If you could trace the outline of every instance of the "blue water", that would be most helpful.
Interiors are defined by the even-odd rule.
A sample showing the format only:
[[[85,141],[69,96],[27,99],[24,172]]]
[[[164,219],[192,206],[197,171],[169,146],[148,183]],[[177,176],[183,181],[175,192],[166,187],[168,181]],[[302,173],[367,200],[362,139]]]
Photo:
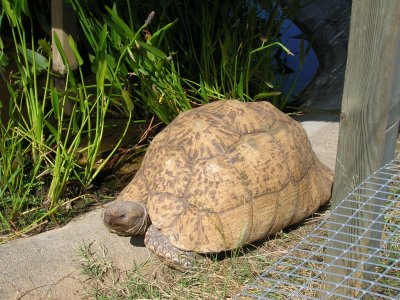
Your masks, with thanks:
[[[285,19],[280,29],[280,42],[291,51],[293,55],[287,55],[283,50],[280,56],[280,60],[294,73],[283,72],[285,73],[279,72],[280,68],[277,67],[276,80],[273,84],[275,85],[275,90],[281,91],[285,95],[291,92],[288,102],[295,99],[308,85],[314,77],[319,67],[319,63],[315,52],[311,47],[303,59],[302,66],[301,63],[300,51],[303,38],[304,48],[305,50],[309,45],[308,41],[306,40],[303,32],[289,19]],[[268,18],[268,12],[267,12],[256,4],[259,9],[258,13],[261,18]],[[278,18],[282,18],[282,12],[280,9],[278,13]]]
[[[282,80],[283,84],[280,89],[285,93],[289,92],[291,86],[295,80],[296,76],[298,76],[297,82],[293,90],[291,99],[299,94],[310,83],[318,69],[319,65],[317,57],[313,49],[311,48],[305,57],[302,68],[300,68],[300,50],[301,38],[298,37],[303,34],[301,31],[296,25],[289,20],[285,20],[281,30],[281,41],[295,56],[285,55],[286,65],[296,72],[289,74],[279,75],[278,77],[283,76]],[[304,48],[308,48],[308,42],[304,39]]]

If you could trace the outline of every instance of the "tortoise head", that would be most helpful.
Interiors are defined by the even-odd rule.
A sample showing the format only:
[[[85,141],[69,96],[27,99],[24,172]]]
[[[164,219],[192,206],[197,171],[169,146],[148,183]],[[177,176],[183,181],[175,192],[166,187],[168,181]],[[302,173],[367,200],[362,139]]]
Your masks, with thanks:
[[[150,225],[150,220],[146,209],[145,204],[139,202],[125,201],[115,202],[109,204],[103,211],[102,216],[103,222],[108,229],[112,232],[122,236],[144,235],[147,229]]]

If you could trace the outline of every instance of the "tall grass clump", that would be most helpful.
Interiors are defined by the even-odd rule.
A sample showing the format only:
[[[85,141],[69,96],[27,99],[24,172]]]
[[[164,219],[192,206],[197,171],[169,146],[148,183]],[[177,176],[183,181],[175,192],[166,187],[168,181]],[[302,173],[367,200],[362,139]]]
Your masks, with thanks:
[[[143,109],[155,114],[163,123],[168,123],[180,112],[191,108],[179,76],[175,69],[174,63],[171,58],[159,48],[160,44],[169,28],[173,26],[174,22],[165,25],[157,29],[154,33],[150,34],[147,28],[154,18],[154,12],[150,12],[142,19],[136,19],[134,24],[130,1],[126,1],[123,11],[128,13],[129,23],[123,19],[115,4],[111,7],[95,4],[91,1],[76,1],[70,1],[78,15],[81,26],[92,51],[89,55],[94,70],[99,59],[104,58],[112,72],[112,81],[119,90],[126,89],[133,94],[134,103]]]
[[[207,101],[210,95],[221,95],[225,98],[239,98],[245,101],[261,99],[269,99],[280,94],[279,88],[274,85],[274,63],[280,58],[276,55],[278,49],[282,50],[287,54],[292,54],[285,46],[280,43],[280,27],[284,17],[277,1],[202,1],[194,4],[189,1],[177,2],[171,1],[163,7],[162,15],[166,18],[173,18],[179,21],[184,29],[176,32],[165,40],[169,47],[178,54],[178,58],[183,65],[189,66],[188,72],[183,71],[182,75],[188,85],[194,87],[201,98]]]
[[[8,105],[8,118],[0,122],[0,135],[3,142],[0,148],[1,159],[0,174],[0,205],[1,231],[4,233],[13,231],[18,234],[32,229],[46,221],[68,203],[67,198],[75,195],[67,193],[67,185],[72,182],[78,183],[78,195],[90,185],[118,148],[132,121],[134,105],[129,94],[117,78],[115,70],[109,67],[107,59],[99,56],[95,68],[96,84],[87,84],[83,70],[83,60],[74,41],[71,37],[69,43],[78,63],[78,70],[75,75],[71,69],[58,37],[54,36],[56,46],[67,69],[64,80],[66,85],[61,89],[56,87],[57,75],[51,72],[52,49],[46,39],[36,40],[33,23],[27,0],[2,1],[1,22],[5,17],[16,50],[9,59],[5,59],[4,42],[1,46],[2,62],[15,61],[14,72],[7,72],[7,63],[3,63],[1,71],[3,81],[9,94]],[[117,142],[107,156],[100,161],[98,155],[111,105],[119,108],[126,123]],[[64,114],[65,101],[72,103],[71,115]],[[78,164],[76,157],[83,154],[88,158],[84,165]],[[122,55],[114,57],[119,61],[123,59]]]
[[[290,10],[284,10],[280,8],[277,1],[202,1],[195,3],[188,1],[115,1],[105,1],[113,7],[94,4],[90,1],[69,0],[79,16],[79,21],[92,50],[91,60],[95,61],[97,49],[107,43],[105,55],[111,59],[120,53],[126,53],[125,59],[113,64],[119,67],[118,74],[121,82],[129,82],[134,100],[139,106],[148,109],[166,123],[170,122],[179,112],[213,100],[231,98],[237,98],[247,102],[262,99],[267,100],[280,95],[279,86],[275,86],[276,60],[291,53],[280,41],[280,26]],[[135,35],[143,20],[148,20],[149,11],[153,22],[139,35]],[[101,38],[104,32],[109,32],[105,41]],[[137,59],[140,52],[141,59]],[[131,43],[134,36],[135,42]]]
[[[16,69],[15,73],[7,78],[4,71],[9,60],[5,53],[5,45],[1,42],[3,62],[1,66],[1,71],[3,83],[7,88],[9,94],[8,105],[8,118],[0,123],[0,132],[2,143],[0,148],[1,156],[0,177],[1,221],[2,229],[17,229],[19,225],[19,218],[21,214],[40,204],[35,197],[34,189],[42,184],[40,173],[44,171],[41,166],[45,161],[43,154],[46,150],[44,131],[44,116],[43,109],[45,105],[45,99],[39,90],[39,74],[49,69],[49,61],[37,51],[37,45],[33,45],[34,39],[30,31],[24,28],[25,16],[30,16],[26,0],[13,2],[2,0],[1,24],[2,28],[6,19],[11,30],[15,51],[13,59]],[[48,72],[44,74],[45,87],[48,83]]]

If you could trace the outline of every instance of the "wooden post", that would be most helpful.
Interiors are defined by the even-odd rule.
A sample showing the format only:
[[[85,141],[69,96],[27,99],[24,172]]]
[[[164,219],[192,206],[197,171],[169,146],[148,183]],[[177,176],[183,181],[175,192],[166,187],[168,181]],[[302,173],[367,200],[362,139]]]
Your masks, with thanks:
[[[362,181],[385,163],[393,158],[399,123],[400,97],[400,0],[379,0],[373,1],[353,0],[351,18],[348,54],[343,97],[335,178],[332,201],[332,207],[337,207],[338,203]],[[357,297],[355,289],[335,288],[335,284],[342,282],[346,275],[352,272],[351,268],[360,270],[352,274],[352,280],[345,281],[346,285],[362,289],[362,279],[370,279],[364,272],[369,266],[365,258],[369,247],[380,247],[370,240],[371,236],[362,237],[361,242],[355,242],[359,235],[357,226],[362,227],[366,225],[359,219],[371,217],[365,212],[362,216],[355,216],[351,223],[342,230],[343,234],[336,235],[335,239],[331,241],[326,253],[334,258],[342,255],[343,259],[339,259],[329,268],[326,277],[328,291],[334,289],[336,294]],[[342,217],[336,216],[331,220],[339,225],[330,227],[331,231],[337,231],[343,221]],[[353,250],[347,254],[345,244],[355,244]],[[341,214],[349,216],[349,210],[342,210]],[[326,263],[331,263],[333,258],[329,258]]]
[[[74,71],[77,67],[77,62],[73,53],[69,46],[68,39],[68,35],[76,36],[76,19],[75,14],[71,6],[67,4],[64,0],[52,0],[51,3],[52,29],[52,35],[53,37],[56,33],[59,38],[64,51],[66,55],[71,68]],[[67,72],[66,67],[63,62],[53,39],[52,41],[53,55],[53,71],[63,75]]]
[[[75,38],[77,26],[76,17],[72,7],[63,0],[51,0],[52,37],[53,60],[52,67],[53,71],[61,75],[65,75],[67,71],[67,67],[63,63],[61,56],[54,41],[54,35],[57,35],[60,40],[61,44],[66,56],[71,69],[72,70],[77,70],[77,61],[68,43],[68,36],[70,35]],[[63,79],[55,78],[55,85],[58,90],[63,90],[65,86],[65,83]],[[66,101],[64,108],[64,113],[70,116],[72,109],[72,103]]]

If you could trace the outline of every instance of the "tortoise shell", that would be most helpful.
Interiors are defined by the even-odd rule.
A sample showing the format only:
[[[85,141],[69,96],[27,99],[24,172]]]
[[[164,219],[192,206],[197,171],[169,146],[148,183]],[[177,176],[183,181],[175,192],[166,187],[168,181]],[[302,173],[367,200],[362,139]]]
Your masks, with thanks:
[[[313,213],[331,197],[332,173],[316,156],[302,126],[267,102],[254,102],[246,103],[234,100],[214,102],[182,113],[153,139],[143,160],[141,167],[129,185],[122,191],[117,200],[124,201],[139,201],[145,204],[153,224],[179,249],[201,253],[216,252],[233,249],[245,243],[249,243],[261,239],[305,218]]]

